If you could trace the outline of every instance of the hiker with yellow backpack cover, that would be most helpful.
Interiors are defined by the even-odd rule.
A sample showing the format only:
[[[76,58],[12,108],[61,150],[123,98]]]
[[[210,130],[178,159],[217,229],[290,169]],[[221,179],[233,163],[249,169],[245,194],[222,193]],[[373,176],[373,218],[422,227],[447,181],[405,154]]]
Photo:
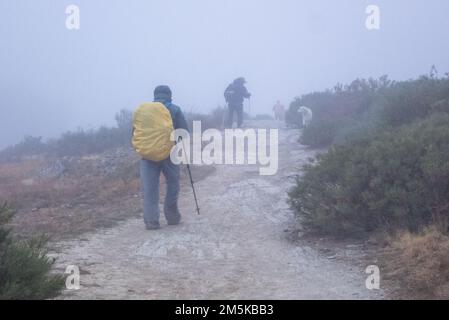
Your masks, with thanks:
[[[135,150],[142,158],[140,165],[140,176],[144,201],[144,220],[147,230],[154,230],[160,228],[159,191],[159,180],[161,171],[165,177],[167,190],[164,205],[164,213],[168,225],[176,225],[180,223],[181,217],[178,206],[178,200],[180,188],[180,167],[172,162],[170,158],[170,152],[175,143],[169,139],[174,129],[183,129],[188,130],[187,123],[181,108],[172,103],[172,92],[168,86],[162,85],[155,88],[154,93],[154,102],[144,103],[137,108],[133,116],[133,134],[132,143]]]

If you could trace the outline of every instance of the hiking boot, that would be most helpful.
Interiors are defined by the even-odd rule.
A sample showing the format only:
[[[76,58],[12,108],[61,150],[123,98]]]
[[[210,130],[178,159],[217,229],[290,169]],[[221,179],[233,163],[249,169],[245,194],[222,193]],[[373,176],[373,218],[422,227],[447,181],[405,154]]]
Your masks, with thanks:
[[[167,224],[171,226],[177,225],[180,224],[181,220],[181,217],[177,218],[179,219],[169,220],[167,220]]]
[[[176,225],[180,223],[181,219],[181,215],[178,209],[177,204],[176,204],[172,206],[171,207],[167,206],[164,207],[164,214],[168,225]]]
[[[147,223],[146,226],[146,230],[155,230],[160,229],[160,225],[157,223]]]

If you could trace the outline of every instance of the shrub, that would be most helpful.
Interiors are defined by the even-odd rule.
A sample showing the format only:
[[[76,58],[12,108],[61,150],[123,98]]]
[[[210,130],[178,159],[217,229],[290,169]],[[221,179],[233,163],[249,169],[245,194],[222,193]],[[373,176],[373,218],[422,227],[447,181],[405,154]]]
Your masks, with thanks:
[[[295,100],[286,111],[285,114],[285,121],[288,127],[298,128],[302,128],[302,117],[298,110],[300,106],[297,102],[297,100]]]
[[[447,112],[449,108],[445,108],[444,101],[449,98],[449,79],[440,79],[423,76],[416,80],[407,81],[394,83],[389,90],[384,90],[379,98],[382,102],[381,118],[383,123],[387,126],[394,127],[409,123],[427,116],[436,111],[443,111]],[[442,108],[438,110],[438,107]]]
[[[300,138],[300,142],[303,144],[312,146],[317,147],[321,147],[330,145],[334,140],[338,130],[339,124],[334,121],[330,119],[320,119],[312,122],[307,128],[303,130],[303,133]]]
[[[345,135],[345,128],[358,126],[360,122],[369,124],[373,117],[372,112],[377,105],[376,103],[378,98],[382,92],[391,86],[391,82],[384,76],[376,80],[374,79],[357,79],[347,86],[337,85],[333,90],[329,90],[322,92],[316,92],[299,97],[290,105],[289,113],[294,116],[294,112],[301,106],[305,106],[311,109],[313,113],[313,118],[311,124],[305,128],[301,139],[301,143],[315,147],[319,147],[332,144],[337,139],[343,140],[340,137]],[[299,121],[300,117],[299,115],[292,121]]]
[[[97,130],[90,130],[86,131],[82,129],[78,129],[77,131],[70,131],[63,134],[61,138],[57,140],[52,150],[56,156],[74,156],[92,154],[101,153],[105,151],[119,146],[123,144],[123,140],[121,136],[121,133],[118,128],[113,128],[101,127]]]
[[[432,117],[405,127],[379,134],[373,138],[368,136],[340,145],[333,146],[328,153],[320,156],[316,166],[307,166],[303,177],[297,179],[297,184],[289,194],[291,206],[302,219],[306,227],[318,232],[337,234],[354,234],[383,229],[391,230],[404,228],[414,231],[438,218],[445,220],[449,212],[449,115],[437,114]]]
[[[449,113],[449,79],[423,76],[416,80],[397,82],[391,82],[384,76],[378,79],[357,80],[346,86],[338,85],[332,90],[304,95],[293,102],[289,111],[291,115],[303,104],[313,110],[313,119],[311,125],[305,129],[300,143],[315,147],[320,147],[324,145],[329,145],[337,141],[342,142],[351,137],[348,133],[348,128],[376,127],[383,130],[400,126],[426,117],[436,112]],[[297,118],[291,121],[299,121]]]
[[[47,149],[47,145],[42,141],[42,137],[25,136],[23,140],[17,144],[6,148],[0,152],[0,161],[7,162],[16,161],[20,159],[20,157],[29,156],[46,153]]]
[[[59,294],[64,285],[64,278],[58,275],[52,274],[51,271],[54,261],[47,257],[47,251],[45,247],[47,239],[43,237],[20,241],[15,239],[10,235],[10,231],[5,228],[5,224],[8,223],[12,216],[11,212],[5,205],[0,208],[0,299],[41,299],[52,298]]]

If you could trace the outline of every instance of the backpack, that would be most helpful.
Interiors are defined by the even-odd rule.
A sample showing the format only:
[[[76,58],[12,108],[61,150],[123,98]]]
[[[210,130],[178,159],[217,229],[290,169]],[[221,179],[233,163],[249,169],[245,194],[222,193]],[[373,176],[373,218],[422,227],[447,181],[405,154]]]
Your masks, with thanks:
[[[229,103],[235,100],[236,96],[236,92],[233,85],[231,85],[233,84],[229,85],[225,91],[224,95],[225,97],[226,102]]]
[[[169,157],[171,150],[175,143],[169,139],[174,129],[173,123],[170,112],[161,102],[153,102],[151,103],[144,103],[137,108],[133,115],[133,131],[132,144],[136,152],[146,160],[161,161]]]

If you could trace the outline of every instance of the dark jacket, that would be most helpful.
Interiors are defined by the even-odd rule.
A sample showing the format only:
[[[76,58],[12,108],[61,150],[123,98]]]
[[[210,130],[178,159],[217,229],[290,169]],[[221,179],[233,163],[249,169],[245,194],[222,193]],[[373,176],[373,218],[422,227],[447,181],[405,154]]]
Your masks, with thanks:
[[[174,129],[184,129],[188,131],[189,131],[188,125],[184,115],[180,107],[176,105],[171,102],[171,99],[157,98],[156,97],[155,102],[161,102],[169,111],[171,115],[173,123]]]
[[[251,95],[246,88],[243,83],[240,83],[235,81],[229,85],[225,91],[224,95],[227,103],[231,106],[242,106],[245,98],[249,98]]]

